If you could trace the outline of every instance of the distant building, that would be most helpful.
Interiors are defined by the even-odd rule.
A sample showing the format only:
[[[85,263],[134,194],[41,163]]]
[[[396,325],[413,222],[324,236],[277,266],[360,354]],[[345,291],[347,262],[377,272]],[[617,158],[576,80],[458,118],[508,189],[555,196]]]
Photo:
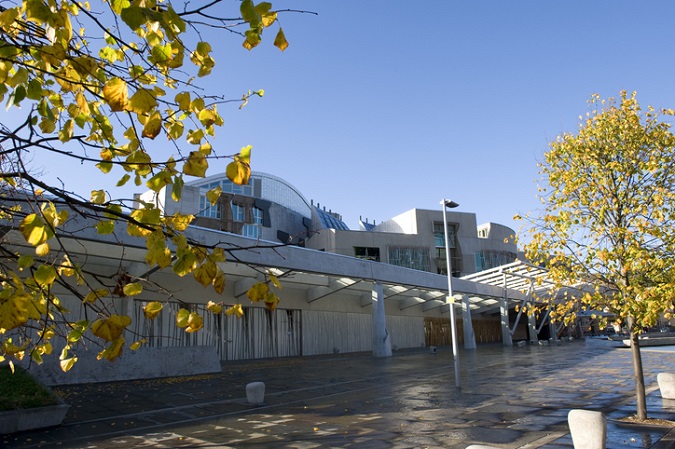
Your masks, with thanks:
[[[306,243],[307,247],[314,249],[440,274],[447,274],[443,215],[439,206],[439,210],[429,210],[413,209],[377,225],[361,222],[360,231],[352,231],[341,229],[329,229],[317,230]],[[506,226],[490,223],[477,226],[475,213],[448,211],[447,216],[450,245],[452,273],[455,278],[512,262],[518,259],[517,247],[514,242],[515,232]]]

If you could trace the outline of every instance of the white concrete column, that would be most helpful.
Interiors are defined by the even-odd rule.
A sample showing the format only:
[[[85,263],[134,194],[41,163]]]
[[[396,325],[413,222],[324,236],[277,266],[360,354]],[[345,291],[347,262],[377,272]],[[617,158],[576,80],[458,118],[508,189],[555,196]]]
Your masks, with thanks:
[[[537,344],[538,342],[537,330],[536,325],[536,318],[534,314],[532,314],[528,313],[528,321],[529,339],[532,344]]]
[[[553,306],[549,305],[549,316],[548,318],[549,322],[548,327],[549,325],[549,332],[550,338],[553,343],[557,343],[558,342],[557,333],[557,327],[555,323],[552,319],[550,313],[552,307]]]
[[[468,295],[462,295],[462,320],[463,324],[464,344],[464,349],[476,349],[475,333],[474,332],[471,319],[470,304]]]
[[[502,340],[504,346],[512,346],[513,344],[510,330],[509,325],[509,317],[507,299],[505,298],[501,298],[500,303],[501,326],[502,334]]]
[[[372,295],[372,351],[374,357],[392,357],[391,338],[386,327],[386,317],[382,284],[378,282],[373,284]]]

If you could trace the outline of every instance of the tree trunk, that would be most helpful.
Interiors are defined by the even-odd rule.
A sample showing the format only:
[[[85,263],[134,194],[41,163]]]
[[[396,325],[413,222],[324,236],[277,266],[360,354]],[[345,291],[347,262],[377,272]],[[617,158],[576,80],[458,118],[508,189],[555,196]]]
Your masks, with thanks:
[[[644,379],[643,369],[640,350],[639,339],[639,334],[631,329],[631,348],[634,372],[636,399],[636,418],[639,420],[643,420],[647,419],[646,399]]]

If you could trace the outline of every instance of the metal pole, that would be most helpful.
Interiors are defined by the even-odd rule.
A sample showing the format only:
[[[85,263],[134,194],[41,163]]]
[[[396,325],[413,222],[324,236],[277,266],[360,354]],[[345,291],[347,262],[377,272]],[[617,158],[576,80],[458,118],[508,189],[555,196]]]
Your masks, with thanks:
[[[458,349],[454,303],[455,305],[452,286],[452,269],[448,233],[448,225],[446,215],[446,209],[448,202],[445,198],[441,203],[442,204],[444,227],[444,231],[446,255],[446,265],[448,285],[448,294],[447,301],[450,307],[450,320],[453,356],[454,361],[455,383],[456,387],[460,389],[460,371],[458,353]]]

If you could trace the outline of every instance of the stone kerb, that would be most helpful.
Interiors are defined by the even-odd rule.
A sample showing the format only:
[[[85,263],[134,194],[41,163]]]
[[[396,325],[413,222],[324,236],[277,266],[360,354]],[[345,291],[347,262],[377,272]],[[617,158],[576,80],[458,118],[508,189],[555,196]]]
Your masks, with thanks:
[[[256,405],[260,405],[264,403],[265,389],[265,384],[262,382],[252,382],[246,385],[246,393],[249,404]]]
[[[663,399],[675,399],[675,373],[658,373],[657,378],[657,382]]]
[[[574,449],[606,449],[606,444],[607,422],[605,417],[601,412],[576,409],[572,409],[568,415],[568,422],[573,443]]]

